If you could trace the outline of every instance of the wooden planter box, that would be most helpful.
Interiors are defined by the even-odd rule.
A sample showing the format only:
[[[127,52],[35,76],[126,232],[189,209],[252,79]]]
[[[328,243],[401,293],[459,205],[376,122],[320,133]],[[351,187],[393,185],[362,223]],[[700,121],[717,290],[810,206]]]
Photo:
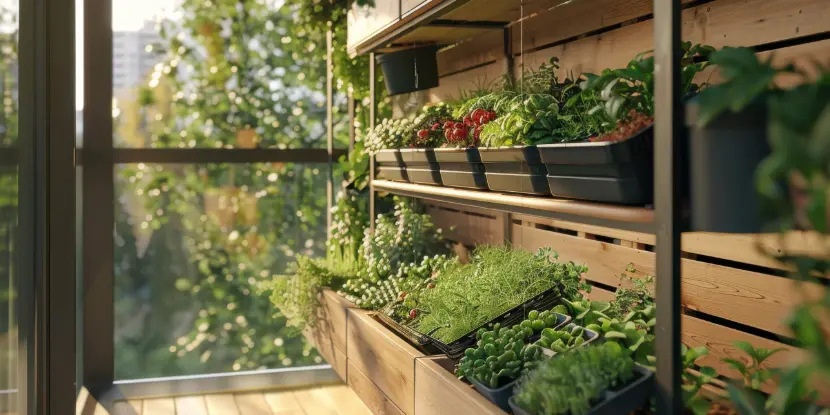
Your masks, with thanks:
[[[331,290],[325,289],[320,295],[321,306],[319,310],[317,327],[311,328],[306,328],[303,333],[307,340],[317,349],[320,354],[333,368],[345,382],[347,378],[347,332],[348,310],[355,306]]]
[[[424,355],[393,333],[374,318],[374,313],[357,309],[349,309],[347,338],[348,378],[351,386],[370,408],[385,408],[384,412],[390,410],[386,399],[404,414],[411,415],[415,414],[415,359]]]
[[[460,414],[505,415],[505,413],[476,391],[469,385],[459,380],[453,373],[455,362],[444,356],[418,358],[416,362],[415,369],[415,415],[456,415]]]

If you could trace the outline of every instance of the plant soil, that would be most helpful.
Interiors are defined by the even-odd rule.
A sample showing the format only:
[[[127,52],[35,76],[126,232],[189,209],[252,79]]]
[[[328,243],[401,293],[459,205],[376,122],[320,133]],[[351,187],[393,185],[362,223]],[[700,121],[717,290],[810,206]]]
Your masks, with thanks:
[[[632,110],[626,118],[618,122],[616,128],[612,131],[608,133],[592,137],[588,140],[591,142],[615,142],[624,140],[629,138],[650,125],[653,124],[653,117]]]

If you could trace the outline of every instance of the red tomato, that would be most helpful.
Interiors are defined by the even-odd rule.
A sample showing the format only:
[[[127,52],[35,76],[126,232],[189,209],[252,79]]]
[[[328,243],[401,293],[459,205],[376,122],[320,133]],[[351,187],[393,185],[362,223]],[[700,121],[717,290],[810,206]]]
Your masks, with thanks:
[[[429,131],[425,129],[424,129],[417,131],[417,136],[422,139],[426,139],[429,134]]]
[[[409,318],[411,319],[415,319],[417,317],[417,313],[418,314],[416,309],[412,309],[409,313]]]
[[[431,128],[433,130],[431,131],[435,131],[438,130],[441,126],[441,124],[437,122],[433,124]]]

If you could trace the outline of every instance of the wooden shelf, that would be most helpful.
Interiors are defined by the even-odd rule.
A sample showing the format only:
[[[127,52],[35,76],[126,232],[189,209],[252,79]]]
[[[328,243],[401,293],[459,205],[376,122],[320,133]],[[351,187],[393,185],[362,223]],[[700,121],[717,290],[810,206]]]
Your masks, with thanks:
[[[427,0],[425,3],[406,13],[398,19],[355,45],[351,45],[349,49],[352,54],[363,54],[372,52],[393,50],[402,45],[430,43],[445,46],[478,36],[493,30],[502,30],[521,20],[537,13],[544,12],[567,2],[567,0],[508,0],[491,1],[483,0]]]
[[[573,222],[648,233],[653,233],[654,210],[648,208],[596,203],[547,197],[540,197],[485,191],[480,191],[446,187],[406,183],[383,180],[376,180],[372,183],[376,191],[383,191],[398,195],[439,201],[506,212],[530,215]]]

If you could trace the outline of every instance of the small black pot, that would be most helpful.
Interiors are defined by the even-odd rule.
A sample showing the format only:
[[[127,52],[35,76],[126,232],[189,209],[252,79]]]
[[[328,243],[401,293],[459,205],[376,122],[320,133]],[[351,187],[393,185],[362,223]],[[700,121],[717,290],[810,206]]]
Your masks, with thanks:
[[[550,190],[547,181],[547,171],[540,158],[538,148],[534,146],[517,146],[515,147],[479,148],[481,159],[485,166],[488,189],[495,191],[510,192],[537,195],[550,195]]]
[[[617,391],[607,390],[601,394],[600,401],[585,415],[606,415],[627,414],[644,407],[648,402],[649,397],[652,396],[654,387],[654,374],[650,370],[638,365],[634,365],[635,379]],[[516,404],[515,400],[512,396],[509,400],[509,405],[514,415],[537,415],[532,414]]]
[[[479,190],[488,188],[485,174],[485,167],[481,160],[479,151],[475,148],[437,148],[434,151],[440,170],[443,185],[451,187],[470,188]]]
[[[510,411],[510,406],[509,402],[514,393],[515,388],[518,384],[518,380],[514,380],[503,386],[496,389],[492,389],[480,383],[474,379],[469,379],[477,391],[504,411]]]
[[[758,233],[764,231],[760,213],[761,202],[755,187],[755,172],[757,167],[771,152],[767,137],[767,112],[763,101],[756,102],[737,113],[725,112],[704,127],[698,126],[699,102],[693,99],[687,106],[689,178],[691,217],[691,228],[695,231],[730,233]]]
[[[438,49],[437,44],[378,55],[376,61],[382,68],[384,81],[389,95],[395,95],[433,88],[439,86],[439,80],[436,54]]]
[[[384,179],[403,182],[409,182],[409,181],[403,160],[400,151],[396,149],[380,150],[375,156],[375,161],[377,165],[379,177]]]
[[[435,185],[442,185],[442,181],[440,172],[440,168],[433,149],[401,149],[400,152],[404,163],[406,167],[407,174],[410,182],[415,183]]]
[[[654,130],[652,125],[625,140],[614,142],[586,142],[538,145],[542,162],[546,165],[551,194],[555,196],[601,202],[640,205],[651,204],[653,197],[653,150]]]

